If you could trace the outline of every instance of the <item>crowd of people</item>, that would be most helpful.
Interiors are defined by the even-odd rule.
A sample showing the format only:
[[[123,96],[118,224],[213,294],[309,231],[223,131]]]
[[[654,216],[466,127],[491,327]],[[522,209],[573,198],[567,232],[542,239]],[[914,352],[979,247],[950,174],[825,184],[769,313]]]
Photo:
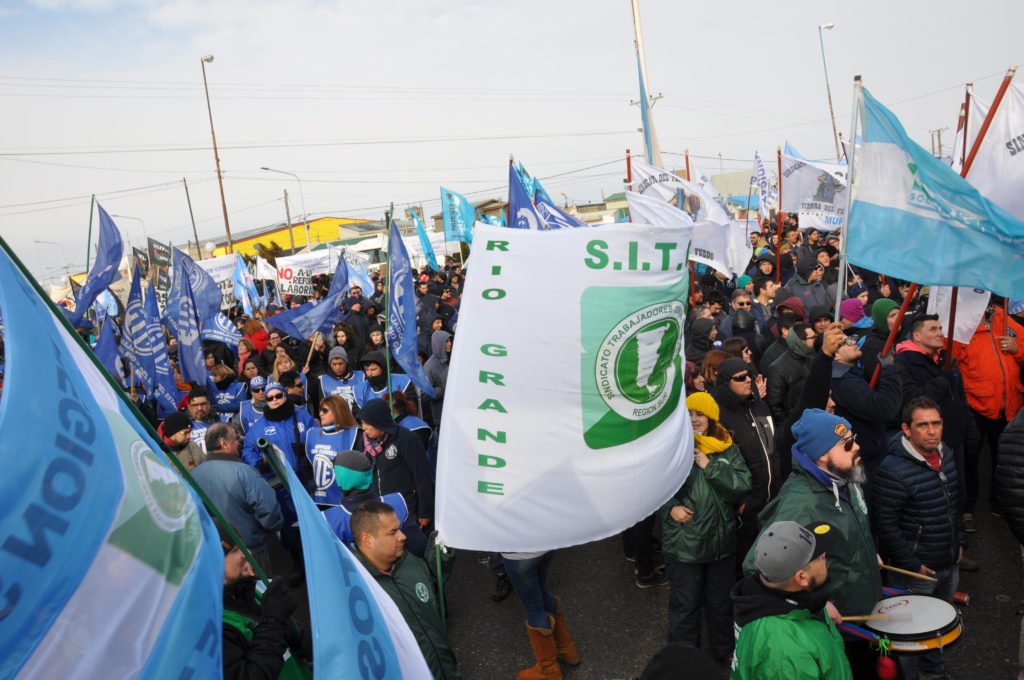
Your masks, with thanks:
[[[1023,327],[995,295],[970,342],[948,345],[938,316],[926,314],[927,290],[840,262],[837,233],[800,228],[791,218],[751,236],[754,254],[746,271],[731,277],[698,265],[690,284],[685,333],[686,403],[694,434],[694,467],[682,486],[658,511],[621,534],[625,557],[635,564],[637,588],[667,588],[667,646],[641,677],[653,680],[674,656],[701,648],[715,663],[690,662],[716,678],[875,677],[876,650],[861,637],[840,634],[843,617],[869,615],[886,586],[952,601],[960,571],[980,569],[967,550],[979,496],[988,493],[993,514],[1007,514],[1018,538],[1024,539],[1024,479]],[[307,493],[320,506],[331,528],[389,594],[409,624],[435,678],[458,678],[459,672],[445,634],[438,598],[448,565],[439,572],[433,560],[434,475],[448,364],[457,329],[463,278],[462,268],[453,262],[442,271],[416,271],[418,354],[435,395],[429,397],[414,386],[384,344],[384,279],[374,274],[375,289],[369,295],[353,284],[330,333],[295,339],[274,326],[274,306],[249,318],[232,311],[242,338],[236,347],[205,340],[206,384],[186,383],[176,370],[180,409],[158,421],[152,402],[136,388],[136,401],[172,453],[213,501],[266,575],[291,569],[258,598],[251,569],[222,528],[225,555],[225,676],[271,678],[312,659],[308,640],[287,621],[295,605],[279,582],[301,588],[305,573],[292,493]],[[497,601],[515,591],[523,607],[536,664],[516,674],[520,680],[555,680],[581,659],[561,602],[547,587],[553,552],[490,554]],[[948,678],[942,650],[899,661],[905,678]],[[290,490],[268,465],[262,439],[278,449],[305,487]],[[278,539],[290,564],[276,564],[269,547]],[[313,299],[326,297],[329,281],[315,279]],[[982,480],[981,455],[990,455],[992,475]],[[931,578],[924,580],[882,569],[883,565]]]

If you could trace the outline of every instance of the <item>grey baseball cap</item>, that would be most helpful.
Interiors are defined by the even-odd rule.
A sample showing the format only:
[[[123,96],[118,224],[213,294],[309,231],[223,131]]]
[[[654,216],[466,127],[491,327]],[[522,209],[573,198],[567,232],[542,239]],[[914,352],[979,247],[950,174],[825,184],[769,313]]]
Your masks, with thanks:
[[[778,521],[767,527],[758,539],[756,546],[755,563],[761,575],[770,583],[781,583],[791,578],[794,574],[823,553],[827,552],[836,542],[842,539],[842,533],[832,525],[823,522],[813,523],[805,526],[793,521]]]

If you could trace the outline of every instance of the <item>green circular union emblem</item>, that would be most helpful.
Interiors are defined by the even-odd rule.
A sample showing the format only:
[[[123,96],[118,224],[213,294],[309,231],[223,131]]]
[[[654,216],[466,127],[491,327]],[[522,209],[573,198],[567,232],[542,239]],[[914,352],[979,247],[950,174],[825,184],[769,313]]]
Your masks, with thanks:
[[[154,452],[142,441],[134,441],[130,449],[130,459],[140,482],[140,487],[150,514],[154,522],[162,529],[169,532],[175,532],[184,528],[191,510],[190,497],[184,485],[171,469],[161,463]]]
[[[416,594],[419,599],[424,603],[428,602],[430,598],[429,590],[425,584],[421,582],[417,582],[414,588]]]
[[[679,321],[683,316],[683,304],[678,301],[670,301],[641,308],[623,319],[607,334],[598,349],[595,373],[598,390],[606,405],[622,417],[632,420],[642,420],[652,417],[668,403],[676,376],[673,365],[681,351],[682,335]]]

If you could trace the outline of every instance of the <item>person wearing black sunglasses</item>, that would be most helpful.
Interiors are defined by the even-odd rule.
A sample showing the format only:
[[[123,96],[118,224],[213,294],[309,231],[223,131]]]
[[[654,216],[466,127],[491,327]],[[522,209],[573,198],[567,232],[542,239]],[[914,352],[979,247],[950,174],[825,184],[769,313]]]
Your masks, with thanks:
[[[860,460],[860,446],[848,420],[816,408],[806,409],[792,427],[795,443],[792,448],[793,470],[777,497],[765,507],[759,517],[763,525],[789,520],[804,525],[817,521],[824,521],[836,527],[844,538],[829,551],[830,585],[829,615],[838,623],[840,616],[869,614],[880,596],[882,584],[879,572],[881,560],[876,553],[865,495],[861,485],[865,475]],[[877,656],[866,642],[860,639],[847,644],[847,652],[855,677],[871,677]],[[753,573],[756,569],[754,551],[749,551],[743,564],[744,573]]]

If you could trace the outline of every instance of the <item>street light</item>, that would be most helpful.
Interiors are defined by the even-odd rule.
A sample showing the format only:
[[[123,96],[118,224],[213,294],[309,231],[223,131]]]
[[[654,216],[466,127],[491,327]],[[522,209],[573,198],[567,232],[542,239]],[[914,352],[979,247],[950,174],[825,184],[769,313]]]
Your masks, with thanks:
[[[301,179],[294,173],[289,172],[266,167],[261,167],[261,170],[284,174],[294,177],[298,183],[300,191],[300,198],[302,205],[303,215],[303,219],[305,227],[306,244],[308,249],[310,247],[310,243],[308,222],[306,208],[304,201],[304,194]],[[289,230],[291,229],[291,225],[289,225]]]
[[[840,163],[840,153],[836,123],[828,76],[828,72],[823,42],[822,30],[831,30],[835,27],[835,23],[828,23],[818,26],[819,38],[826,84],[826,88],[829,108],[833,131],[836,156],[837,163]]]
[[[63,263],[64,263],[63,267],[66,275],[70,275],[70,268],[68,264],[65,252],[63,247],[60,243],[51,241],[39,240],[34,240],[34,243],[40,244],[54,245],[61,249]],[[38,254],[38,248],[37,250],[37,256]]]
[[[206,55],[201,58],[201,65],[203,76],[204,89],[210,124],[216,168],[222,206],[225,228],[227,239],[227,248],[229,255],[233,250],[228,215],[225,198],[219,157],[214,129],[205,68],[205,64],[213,61],[213,55]]]
[[[124,215],[116,214],[112,214],[109,216],[124,219],[130,219],[139,221],[141,223],[144,236],[146,240],[143,245],[145,246],[148,242],[148,235],[146,231],[145,224],[142,218]]]

